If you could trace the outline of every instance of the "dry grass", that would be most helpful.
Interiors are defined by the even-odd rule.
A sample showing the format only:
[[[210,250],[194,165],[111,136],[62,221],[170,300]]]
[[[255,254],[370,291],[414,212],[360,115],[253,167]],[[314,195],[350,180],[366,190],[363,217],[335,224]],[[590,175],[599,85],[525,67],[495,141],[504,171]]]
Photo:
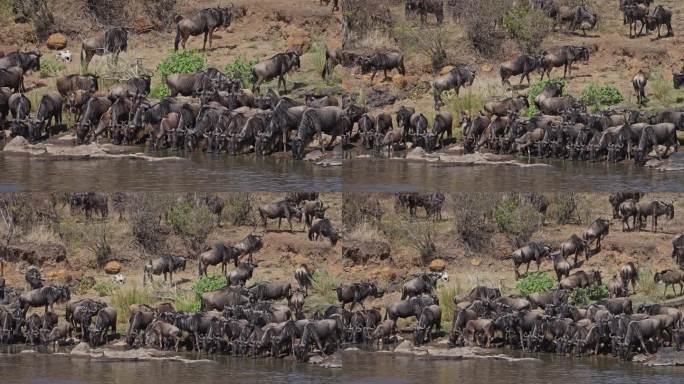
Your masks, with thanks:
[[[374,226],[368,223],[364,222],[357,226],[352,229],[350,233],[345,236],[346,239],[354,241],[382,241],[385,237],[383,233]]]
[[[30,228],[30,229],[23,237],[23,241],[34,244],[61,244],[62,241],[57,233],[50,228],[44,224],[39,224]]]

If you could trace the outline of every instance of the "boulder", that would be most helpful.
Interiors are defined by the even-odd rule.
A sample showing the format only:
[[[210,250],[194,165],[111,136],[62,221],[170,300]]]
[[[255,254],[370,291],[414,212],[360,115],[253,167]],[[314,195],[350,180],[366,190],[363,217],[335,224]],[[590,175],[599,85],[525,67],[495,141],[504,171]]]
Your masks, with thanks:
[[[347,260],[356,265],[363,265],[369,263],[369,262],[376,263],[387,260],[391,260],[391,251],[390,246],[386,242],[375,240],[367,240],[365,241],[350,241],[344,244],[343,245],[343,260]]]
[[[60,33],[54,33],[48,37],[47,43],[47,47],[50,49],[55,50],[61,50],[67,47],[67,38],[64,34]]]
[[[22,261],[35,266],[41,267],[45,264],[54,265],[66,261],[66,251],[65,247],[59,244],[52,243],[42,244],[23,243],[10,245],[5,251],[5,260],[12,262],[17,262]]]
[[[429,270],[433,272],[441,272],[445,270],[446,268],[446,262],[442,259],[435,259],[430,262],[429,266]]]
[[[119,274],[122,268],[121,264],[117,261],[110,261],[108,262],[107,262],[104,268],[105,273],[110,274]]]
[[[422,160],[425,158],[426,154],[425,150],[421,147],[417,147],[413,149],[406,155],[406,159],[413,160]]]

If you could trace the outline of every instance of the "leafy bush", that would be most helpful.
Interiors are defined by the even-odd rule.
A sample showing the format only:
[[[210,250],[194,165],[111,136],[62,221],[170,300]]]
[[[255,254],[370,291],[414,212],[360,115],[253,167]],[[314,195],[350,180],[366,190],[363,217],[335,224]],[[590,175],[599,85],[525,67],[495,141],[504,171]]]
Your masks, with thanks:
[[[489,244],[493,233],[495,229],[490,219],[493,205],[495,205],[495,196],[490,194],[456,193],[451,195],[454,219],[454,230],[458,238],[463,245],[469,248],[476,250],[482,249]]]
[[[201,306],[201,295],[207,292],[215,291],[223,288],[227,286],[227,282],[225,276],[221,275],[207,275],[202,277],[193,284],[192,289],[193,296],[192,297],[182,294],[177,294],[173,301],[177,310],[184,310],[195,313],[199,311]]]
[[[157,253],[164,249],[165,243],[168,233],[167,229],[162,224],[161,218],[164,214],[166,202],[162,194],[144,194],[131,194],[130,199],[130,219],[129,224],[136,244],[140,246],[143,250],[153,253]]]
[[[581,219],[578,206],[578,196],[574,193],[560,193],[554,195],[549,206],[549,216],[555,220],[557,224],[562,225],[573,223],[577,224],[581,224]]]
[[[553,289],[556,285],[556,281],[548,274],[544,272],[530,272],[523,276],[517,283],[517,288],[521,295],[527,296],[533,293],[547,292]]]
[[[235,226],[254,225],[255,222],[254,211],[256,204],[255,196],[250,193],[232,193],[228,195],[225,208],[226,214],[230,222]]]
[[[157,71],[164,81],[168,75],[182,73],[194,73],[203,70],[206,64],[206,59],[204,55],[195,50],[188,50],[182,51],[173,52],[161,61],[157,66]]]
[[[168,85],[160,83],[155,85],[151,86],[150,92],[150,96],[151,98],[160,100],[170,95],[170,90],[168,86]]]
[[[214,219],[212,214],[205,205],[195,205],[188,201],[181,201],[172,206],[167,215],[167,220],[174,232],[180,236],[189,248],[191,248],[195,253],[199,253],[202,249],[206,240],[214,225]]]
[[[507,12],[503,17],[502,24],[509,37],[517,41],[524,51],[529,52],[533,52],[539,48],[544,39],[552,29],[551,21],[542,11],[535,9],[531,9],[525,4],[521,4]]]
[[[544,89],[549,83],[559,83],[563,84],[563,94],[567,94],[567,80],[560,78],[556,78],[552,79],[548,79],[532,83],[528,90],[528,98],[531,106],[533,105],[535,99]]]
[[[507,236],[515,246],[519,246],[528,241],[532,234],[538,230],[542,222],[542,216],[533,206],[522,199],[516,194],[506,196],[498,202],[494,210],[494,219],[498,226],[500,231]]]
[[[98,281],[93,287],[93,289],[97,292],[100,297],[108,296],[112,294],[115,290],[116,286],[114,282],[110,281]]]
[[[53,59],[46,58],[41,60],[40,70],[39,74],[41,78],[45,78],[58,76],[62,71],[66,69],[65,65]]]
[[[251,68],[259,62],[259,60],[255,58],[251,60],[247,60],[244,56],[240,55],[235,58],[231,63],[227,64],[224,70],[226,76],[232,79],[241,81],[243,87],[247,87],[251,81]]]
[[[608,289],[606,285],[596,285],[586,288],[578,288],[573,291],[570,296],[569,302],[577,306],[585,306],[591,304],[591,303],[608,297],[609,293]]]
[[[592,105],[597,109],[602,106],[610,106],[618,104],[622,102],[623,98],[618,89],[613,86],[609,85],[602,86],[591,82],[582,92],[581,99],[584,103]]]

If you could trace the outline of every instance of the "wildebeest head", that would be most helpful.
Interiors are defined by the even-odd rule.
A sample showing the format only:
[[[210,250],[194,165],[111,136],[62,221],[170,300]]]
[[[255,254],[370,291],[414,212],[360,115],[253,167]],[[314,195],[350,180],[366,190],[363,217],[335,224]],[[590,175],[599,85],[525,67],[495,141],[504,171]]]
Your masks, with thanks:
[[[293,158],[296,160],[302,160],[304,157],[304,147],[305,147],[303,139],[299,138],[295,138],[290,141],[291,149],[293,154]]]

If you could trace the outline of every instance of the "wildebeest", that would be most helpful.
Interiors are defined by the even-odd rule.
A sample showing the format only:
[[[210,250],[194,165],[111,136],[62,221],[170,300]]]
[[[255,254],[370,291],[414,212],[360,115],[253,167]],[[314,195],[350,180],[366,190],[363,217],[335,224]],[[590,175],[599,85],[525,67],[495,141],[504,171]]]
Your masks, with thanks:
[[[343,309],[346,303],[351,303],[351,311],[356,304],[360,304],[365,309],[363,302],[366,298],[371,297],[379,298],[383,296],[384,292],[381,291],[374,282],[362,282],[360,283],[343,284],[335,289],[339,300]]]
[[[615,298],[624,297],[628,294],[626,289],[624,288],[623,281],[615,275],[607,282],[606,285],[611,298]]]
[[[300,160],[304,159],[304,151],[315,136],[318,136],[320,147],[322,151],[326,151],[328,147],[334,144],[337,137],[349,137],[352,131],[353,126],[362,116],[365,112],[364,108],[351,104],[343,109],[339,107],[307,108],[302,114],[300,123],[295,137],[290,141],[292,154],[295,160]],[[323,141],[323,133],[331,136],[329,143],[326,145]]]
[[[593,242],[596,241],[596,250],[597,252],[601,250],[601,240],[606,237],[609,233],[610,226],[610,222],[601,218],[597,218],[599,219],[594,220],[587,230],[583,233],[583,239],[586,243],[586,251],[588,256],[590,249]]]
[[[641,224],[648,220],[648,216],[652,216],[652,231],[657,233],[657,223],[658,217],[665,215],[668,220],[674,219],[674,203],[657,200],[655,201],[647,202],[641,201],[637,205],[639,228],[641,227]]]
[[[371,85],[378,71],[383,70],[385,78],[387,78],[387,72],[396,69],[402,75],[406,75],[406,70],[404,64],[404,56],[401,52],[395,51],[379,51],[372,55],[359,58],[359,62],[362,73],[366,74],[372,72],[370,81]]]
[[[301,288],[304,288],[306,293],[308,294],[308,289],[313,283],[313,275],[309,270],[307,264],[301,264],[295,271],[294,275],[296,280]]]
[[[149,95],[151,88],[151,77],[148,75],[142,75],[137,77],[133,77],[122,83],[111,88],[109,92],[109,97],[113,102],[120,98],[127,97],[134,98]]]
[[[505,259],[512,259],[514,263],[514,268],[516,280],[520,278],[520,274],[518,269],[522,264],[526,264],[527,267],[525,273],[529,272],[529,266],[532,261],[536,262],[538,271],[544,258],[548,256],[551,250],[551,248],[545,245],[537,243],[530,243],[515,251]]]
[[[503,100],[497,101],[489,101],[485,103],[483,108],[488,116],[497,116],[501,117],[506,116],[512,112],[517,112],[523,109],[529,107],[529,102],[527,96],[518,96],[513,98],[507,98]]]
[[[613,193],[609,195],[609,202],[613,209],[613,218],[619,218],[619,207],[621,203],[627,200],[632,199],[638,201],[642,197],[643,193],[633,192],[616,192],[618,193]]]
[[[630,4],[623,7],[624,15],[624,23],[629,25],[630,29],[629,34],[630,38],[635,38],[641,36],[643,31],[646,26],[648,16],[649,6],[642,4]],[[641,29],[637,32],[637,28],[640,21],[641,25]]]
[[[434,273],[421,273],[405,283],[402,287],[402,291],[401,300],[425,294],[432,294],[436,288],[437,282],[439,278],[439,275]]]
[[[213,34],[219,27],[229,27],[232,20],[232,5],[231,8],[210,8],[202,9],[195,17],[189,18],[183,18],[177,23],[176,30],[176,36],[174,42],[174,50],[177,51],[180,43],[185,50],[188,37],[193,36],[204,35],[203,46],[203,50],[206,50],[206,44],[208,39],[210,49],[212,48]]]
[[[636,264],[632,262],[629,262],[620,268],[620,276],[622,281],[623,287],[625,292],[627,292],[629,287],[629,283],[631,282],[633,290],[636,290],[636,286],[638,279],[638,269]]]
[[[266,301],[274,301],[287,298],[288,302],[292,295],[292,289],[290,283],[282,283],[260,282],[247,289],[249,290],[248,296],[253,302]]]
[[[78,144],[85,143],[88,139],[93,127],[97,125],[100,121],[102,116],[108,111],[111,106],[111,101],[106,97],[93,97],[95,96],[89,98],[88,102],[86,103],[85,110],[81,116],[81,118],[76,127],[76,140]]]
[[[24,293],[19,296],[19,304],[25,314],[30,307],[39,307],[44,306],[46,314],[49,310],[54,313],[53,308],[55,302],[66,301],[70,300],[70,289],[67,287],[46,286],[41,288],[29,291]]]
[[[111,307],[107,307],[98,311],[94,325],[92,328],[91,327],[89,341],[92,347],[97,346],[107,342],[107,334],[109,330],[112,336],[116,334],[117,317],[117,313],[115,309]]]
[[[221,264],[222,274],[226,275],[227,271],[226,264],[232,260],[236,268],[238,266],[239,251],[231,245],[221,243],[217,243],[209,250],[201,254],[198,258],[198,272],[199,276],[206,275],[208,266]]]
[[[325,219],[325,213],[329,207],[328,205],[319,200],[315,200],[313,201],[305,201],[302,207],[304,217],[305,227],[311,227],[315,218],[320,219]]]
[[[436,18],[438,25],[443,23],[444,17],[444,0],[405,0],[405,10],[407,14],[410,12],[416,12],[420,15],[421,23],[426,24],[428,14],[434,14]]]
[[[178,327],[163,321],[155,320],[149,324],[145,331],[146,343],[149,345],[155,336],[159,344],[159,348],[162,350],[166,340],[172,339],[174,342],[176,352],[178,351],[180,342],[182,338],[181,331]]]
[[[432,342],[432,328],[434,327],[435,331],[441,331],[441,325],[442,315],[440,305],[430,305],[430,306],[423,308],[418,318],[418,325],[414,329],[414,345],[420,346],[425,340],[427,337],[427,342]]]
[[[54,127],[59,126],[62,122],[63,99],[58,92],[48,91],[42,97],[36,113],[36,120],[33,124],[37,127],[37,131],[41,131],[44,127],[48,132],[49,137],[52,133],[53,129],[51,129],[53,120],[54,122]]]
[[[30,266],[27,270],[24,276],[30,290],[38,289],[44,287],[44,281],[42,277],[38,268],[34,266]]]
[[[646,25],[647,31],[651,32],[657,28],[658,32],[658,38],[661,38],[661,26],[667,26],[667,33],[666,37],[674,36],[674,34],[671,23],[672,16],[672,12],[661,5],[658,5],[654,10],[651,15],[646,17]]]
[[[568,30],[573,31],[580,28],[586,36],[586,31],[596,27],[598,20],[598,16],[594,13],[589,12],[589,11],[585,5],[580,5],[574,7],[562,6],[557,9],[556,14],[556,25],[561,24],[561,26],[566,23],[568,24]]]
[[[557,252],[550,254],[551,260],[552,258],[555,274],[556,272],[558,282],[560,282],[563,276],[568,277],[571,269],[570,265],[561,252]]]
[[[439,111],[443,103],[441,96],[444,91],[454,89],[458,98],[461,87],[468,87],[472,85],[476,76],[476,72],[464,66],[456,66],[446,74],[435,79],[432,85],[435,104],[435,109]]]
[[[14,66],[6,69],[0,67],[0,87],[7,87],[11,89],[15,92],[25,92],[24,81],[24,71],[19,67]]]
[[[302,218],[302,212],[300,208],[291,204],[288,200],[284,200],[277,202],[263,205],[258,208],[261,219],[265,230],[267,230],[267,219],[278,219],[278,229],[280,229],[282,218],[287,219],[291,232],[292,230],[292,218],[297,218],[301,224]]]
[[[639,105],[643,104],[648,101],[646,94],[646,90],[645,90],[648,80],[648,75],[644,71],[640,69],[638,73],[633,77],[632,82],[633,87],[637,95],[637,100]]]
[[[543,55],[541,64],[542,72],[541,79],[543,80],[545,73],[550,80],[550,74],[554,67],[564,67],[564,77],[571,76],[572,70],[572,65],[577,61],[587,61],[589,58],[589,51],[587,47],[581,46],[563,46],[554,53],[549,53],[545,52]]]
[[[10,53],[5,56],[0,58],[0,68],[7,69],[11,67],[20,67],[23,71],[25,73],[29,71],[40,71],[40,59],[42,55],[39,51],[23,52],[18,51]]]
[[[119,53],[127,51],[128,45],[128,31],[122,27],[114,27],[107,30],[100,36],[89,38],[82,42],[81,55],[81,66],[87,71],[89,65],[92,59],[96,55],[104,55],[110,53],[114,55],[114,61],[117,62]]]
[[[541,66],[543,58],[535,56],[523,55],[502,64],[499,71],[503,85],[511,86],[509,78],[513,76],[521,75],[520,85],[526,77],[530,85],[530,74],[536,70]]]
[[[335,246],[338,241],[340,237],[337,231],[333,226],[331,220],[326,218],[315,221],[309,230],[308,235],[309,240],[314,241],[318,241],[319,237],[322,236],[328,238],[330,242],[331,246]]]
[[[684,271],[680,270],[666,270],[658,272],[654,276],[654,283],[660,283],[665,284],[664,295],[666,295],[668,286],[671,285],[675,295],[677,294],[674,285],[676,284],[680,286],[680,295],[684,294]]]
[[[227,278],[229,285],[237,285],[244,286],[247,281],[251,278],[254,270],[259,265],[251,263],[247,262],[248,263],[239,263],[236,269],[228,273]]]
[[[97,92],[99,90],[98,81],[99,77],[91,74],[86,75],[74,74],[64,76],[56,79],[56,87],[59,93],[65,98],[69,93],[81,90],[93,93]]]
[[[594,270],[590,272],[592,273],[587,273],[583,271],[578,271],[565,278],[558,284],[561,289],[572,290],[579,288],[584,288],[589,287],[593,285],[601,285],[601,272]]]
[[[150,261],[143,267],[144,276],[143,283],[146,283],[147,277],[153,283],[153,275],[162,275],[163,273],[165,283],[167,280],[167,274],[170,274],[170,282],[173,283],[173,273],[179,270],[185,270],[186,264],[186,259],[181,257],[166,255]]]
[[[255,93],[259,93],[261,84],[272,80],[278,78],[277,88],[279,89],[282,81],[284,92],[286,93],[287,91],[285,75],[293,69],[295,68],[300,69],[300,57],[298,53],[294,52],[277,53],[269,59],[261,62],[253,66],[251,70],[252,92]]]
[[[247,296],[247,291],[241,288],[233,287],[227,287],[222,289],[204,293],[201,296],[201,311],[207,311],[215,309],[221,311],[222,311],[227,307],[238,305],[245,305],[249,303],[249,299]]]
[[[635,163],[639,165],[644,165],[648,154],[653,150],[659,160],[669,155],[671,148],[676,153],[679,149],[679,141],[677,137],[677,130],[675,125],[670,123],[662,123],[654,125],[648,125],[644,127],[637,147],[634,154]],[[660,151],[659,146],[665,146],[665,152],[663,153]]]
[[[684,259],[684,235],[679,235],[673,239],[672,244],[673,249],[672,254],[672,258],[676,260],[674,261],[681,266]]]

